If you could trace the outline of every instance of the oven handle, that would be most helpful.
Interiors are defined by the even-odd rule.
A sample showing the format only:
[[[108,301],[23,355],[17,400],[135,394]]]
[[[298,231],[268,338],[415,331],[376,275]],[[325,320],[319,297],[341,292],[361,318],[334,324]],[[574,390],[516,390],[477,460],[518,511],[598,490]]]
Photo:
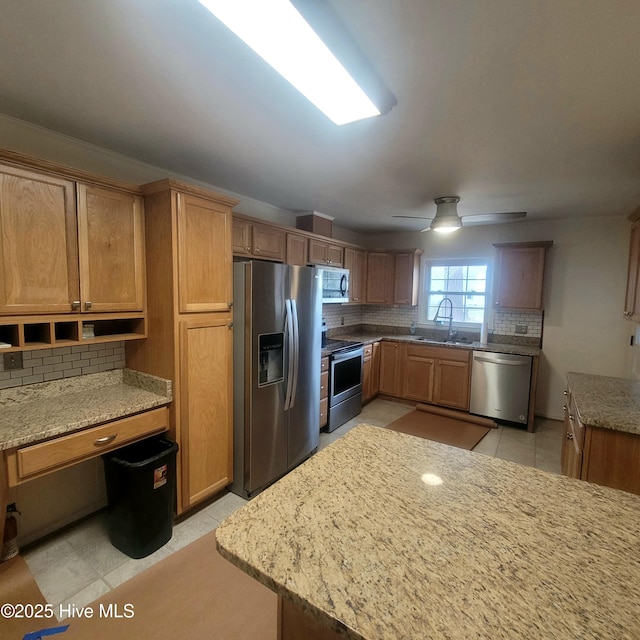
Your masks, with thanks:
[[[292,385],[289,408],[292,408],[295,404],[299,371],[299,357],[300,353],[299,336],[299,328],[297,306],[296,301],[292,298],[291,303],[293,334],[293,348],[294,346],[293,360],[294,372],[292,376],[293,380]]]
[[[285,302],[285,324],[286,322],[285,333],[287,338],[288,348],[287,379],[286,393],[285,397],[284,410],[288,410],[291,405],[291,395],[292,391],[294,367],[293,362],[294,355],[293,336],[293,326],[291,300],[287,299]]]
[[[361,346],[350,350],[341,352],[336,354],[331,354],[330,358],[332,362],[339,362],[357,357],[363,358],[364,348]]]

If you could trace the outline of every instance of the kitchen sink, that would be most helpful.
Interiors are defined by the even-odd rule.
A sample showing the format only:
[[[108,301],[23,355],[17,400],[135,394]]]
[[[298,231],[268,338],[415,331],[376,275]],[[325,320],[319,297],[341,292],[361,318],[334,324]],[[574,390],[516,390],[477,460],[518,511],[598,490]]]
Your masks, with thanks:
[[[422,336],[410,336],[414,340],[419,341],[431,344],[435,344],[448,345],[446,344],[455,345],[465,345],[470,346],[472,343],[468,341],[445,340],[441,339],[433,339]]]

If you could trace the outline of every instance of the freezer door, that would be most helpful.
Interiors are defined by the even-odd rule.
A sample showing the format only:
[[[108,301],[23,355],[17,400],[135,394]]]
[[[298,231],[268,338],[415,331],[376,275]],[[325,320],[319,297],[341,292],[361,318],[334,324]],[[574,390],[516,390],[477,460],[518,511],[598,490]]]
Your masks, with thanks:
[[[320,369],[321,343],[321,319],[322,311],[320,274],[318,270],[307,267],[291,266],[290,271],[290,287],[289,294],[293,315],[294,332],[297,336],[296,351],[294,355],[294,367],[297,372],[296,378],[293,382],[290,407],[288,411],[288,443],[287,456],[289,470],[307,457],[318,447],[319,441]]]
[[[289,351],[285,334],[285,300],[287,289],[287,266],[279,264],[251,262],[248,300],[250,308],[245,309],[246,321],[250,324],[245,327],[245,398],[246,406],[245,429],[245,490],[250,494],[274,481],[287,472],[287,423],[284,407],[288,370]],[[236,332],[243,329],[236,326]]]

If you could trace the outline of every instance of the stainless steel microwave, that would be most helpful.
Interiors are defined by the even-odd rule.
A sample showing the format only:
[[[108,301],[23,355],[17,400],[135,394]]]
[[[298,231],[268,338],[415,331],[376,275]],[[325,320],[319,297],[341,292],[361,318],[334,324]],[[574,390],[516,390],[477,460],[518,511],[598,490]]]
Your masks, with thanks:
[[[349,302],[349,270],[335,267],[321,267],[322,277],[322,303],[345,303]]]

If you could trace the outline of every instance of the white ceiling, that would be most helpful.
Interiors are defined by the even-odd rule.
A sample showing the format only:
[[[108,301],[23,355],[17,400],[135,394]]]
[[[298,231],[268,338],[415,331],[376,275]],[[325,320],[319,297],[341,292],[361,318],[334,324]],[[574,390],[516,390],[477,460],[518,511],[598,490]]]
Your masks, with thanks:
[[[461,214],[527,210],[529,218],[627,215],[640,204],[640,1],[627,0],[331,0],[333,6],[397,99],[399,104],[386,116],[337,128],[214,19],[196,0],[0,0],[0,112],[288,210],[314,210],[335,216],[337,224],[362,232],[423,228],[424,222],[393,219],[394,214],[434,216],[436,196],[459,195]]]

